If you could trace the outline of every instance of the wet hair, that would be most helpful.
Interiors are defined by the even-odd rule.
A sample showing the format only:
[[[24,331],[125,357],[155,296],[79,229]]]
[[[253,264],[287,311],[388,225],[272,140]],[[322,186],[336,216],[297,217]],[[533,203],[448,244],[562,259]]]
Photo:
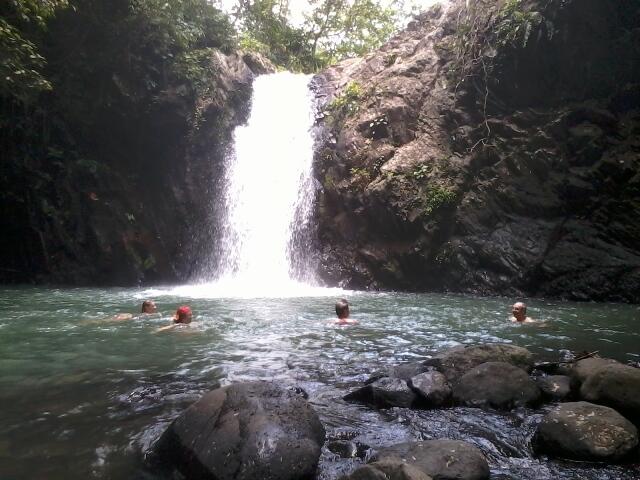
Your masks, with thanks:
[[[340,318],[347,318],[349,315],[349,305],[346,299],[341,299],[336,302],[335,307],[336,315]]]
[[[154,301],[152,300],[146,300],[142,303],[141,312],[141,313],[145,313],[146,308],[151,306],[154,305]]]

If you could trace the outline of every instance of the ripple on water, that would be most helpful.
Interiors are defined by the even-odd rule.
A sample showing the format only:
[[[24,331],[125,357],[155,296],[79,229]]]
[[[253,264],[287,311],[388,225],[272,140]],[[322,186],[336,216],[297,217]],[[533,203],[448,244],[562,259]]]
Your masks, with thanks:
[[[509,300],[442,295],[384,294],[326,291],[314,296],[269,298],[222,298],[174,289],[51,290],[27,288],[0,290],[2,318],[0,341],[0,430],[6,433],[0,443],[0,469],[7,478],[67,480],[70,464],[77,478],[115,479],[140,477],[142,455],[173,419],[204,392],[232,382],[261,379],[304,387],[327,430],[328,438],[348,438],[361,446],[376,448],[405,440],[447,437],[471,441],[484,451],[491,463],[492,479],[548,479],[627,480],[640,477],[638,469],[556,462],[534,457],[529,442],[541,413],[525,410],[506,415],[465,408],[435,411],[377,410],[344,402],[341,398],[375,371],[405,361],[414,361],[443,348],[469,343],[500,341],[528,347],[545,360],[558,360],[562,350],[594,350],[625,362],[639,359],[637,307],[530,301],[529,314],[548,321],[544,328],[507,323]],[[325,448],[322,453],[319,478],[330,480],[348,472],[364,461],[360,457],[343,459]],[[180,332],[154,333],[183,302],[191,306],[199,326]],[[154,295],[163,318],[110,323],[94,322],[120,313],[137,313],[141,299]],[[333,315],[333,300],[336,295],[349,297],[353,314],[361,323],[358,327],[342,328],[326,325]]]

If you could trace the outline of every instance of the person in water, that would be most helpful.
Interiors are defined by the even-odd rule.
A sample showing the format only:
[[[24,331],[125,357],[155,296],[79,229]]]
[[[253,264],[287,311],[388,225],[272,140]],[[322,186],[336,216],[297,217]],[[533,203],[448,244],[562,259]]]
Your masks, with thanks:
[[[533,319],[527,316],[526,311],[526,305],[522,302],[516,302],[512,307],[512,314],[511,321],[515,323],[536,323]]]
[[[112,321],[123,321],[141,318],[149,315],[157,313],[157,306],[153,300],[145,300],[142,304],[141,311],[141,315],[135,315],[128,313],[124,313],[116,315],[112,318],[108,320]]]
[[[153,314],[157,313],[157,307],[154,301],[152,300],[146,300],[142,303],[141,312],[143,314]]]
[[[188,306],[182,306],[177,309],[176,313],[173,318],[173,323],[167,326],[159,328],[156,332],[166,331],[182,325],[189,325],[192,321],[193,314],[191,308]]]
[[[341,299],[336,302],[335,307],[337,318],[333,323],[340,325],[351,325],[358,324],[357,320],[349,318],[350,313],[349,309],[349,305],[346,299]]]

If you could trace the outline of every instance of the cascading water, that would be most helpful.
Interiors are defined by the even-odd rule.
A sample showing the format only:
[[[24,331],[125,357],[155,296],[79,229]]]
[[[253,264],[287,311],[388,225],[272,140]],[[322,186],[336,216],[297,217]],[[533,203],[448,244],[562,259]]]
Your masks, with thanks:
[[[199,288],[201,295],[206,288],[208,294],[238,296],[282,296],[320,294],[307,258],[311,247],[308,233],[314,194],[312,173],[313,139],[311,130],[313,123],[313,99],[309,90],[310,76],[284,72],[259,77],[255,80],[251,113],[247,124],[235,129],[233,151],[227,156],[224,179],[225,189],[221,200],[224,212],[220,238],[212,239],[212,255],[217,259],[215,271],[209,272],[208,277],[216,280]]]

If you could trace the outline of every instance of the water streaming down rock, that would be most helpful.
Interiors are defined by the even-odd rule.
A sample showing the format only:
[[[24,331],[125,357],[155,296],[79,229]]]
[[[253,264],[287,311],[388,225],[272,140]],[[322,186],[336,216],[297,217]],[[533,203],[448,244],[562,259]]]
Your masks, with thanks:
[[[224,211],[220,238],[213,240],[212,248],[216,266],[208,276],[217,280],[210,287],[221,293],[265,294],[301,292],[316,283],[307,255],[310,250],[309,220],[314,194],[312,173],[313,141],[311,130],[313,122],[313,101],[308,88],[309,76],[283,72],[259,77],[255,81],[251,114],[247,124],[237,128],[234,135],[235,145],[226,162],[224,179],[225,187],[223,199]]]

